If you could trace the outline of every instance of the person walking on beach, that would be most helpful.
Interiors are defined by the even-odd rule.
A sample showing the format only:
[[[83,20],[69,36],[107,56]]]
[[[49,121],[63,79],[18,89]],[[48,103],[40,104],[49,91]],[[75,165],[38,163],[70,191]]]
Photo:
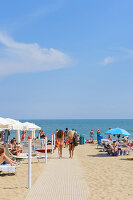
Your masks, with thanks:
[[[69,130],[68,135],[69,151],[70,157],[71,158],[73,158],[75,145],[75,140],[74,135],[72,130]]]
[[[100,134],[100,130],[98,128],[97,135],[97,142],[98,140],[98,135]]]
[[[94,133],[92,129],[90,132],[90,140],[93,144],[94,142]]]
[[[62,156],[62,149],[64,142],[64,131],[63,130],[59,130],[56,134],[56,145],[58,148],[59,160]]]
[[[68,145],[68,129],[67,127],[64,133],[64,139],[65,147],[69,146]]]

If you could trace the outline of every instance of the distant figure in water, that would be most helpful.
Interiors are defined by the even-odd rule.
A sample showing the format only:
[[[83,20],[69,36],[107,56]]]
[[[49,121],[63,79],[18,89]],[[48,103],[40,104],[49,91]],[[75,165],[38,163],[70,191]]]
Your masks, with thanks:
[[[100,134],[100,130],[98,128],[97,135],[97,142],[98,140],[98,134]]]
[[[90,139],[93,144],[94,142],[94,133],[92,129],[90,132]]]
[[[69,151],[70,157],[71,158],[73,158],[75,145],[75,138],[72,130],[69,130],[68,135]]]
[[[58,148],[59,160],[62,156],[62,149],[64,142],[64,131],[63,130],[59,130],[56,134],[56,147]]]

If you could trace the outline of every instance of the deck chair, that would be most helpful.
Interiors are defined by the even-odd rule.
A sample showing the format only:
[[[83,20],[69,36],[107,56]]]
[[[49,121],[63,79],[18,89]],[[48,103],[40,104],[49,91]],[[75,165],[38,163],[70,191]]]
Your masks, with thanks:
[[[9,150],[8,148],[8,150],[10,158],[13,158],[20,161],[23,160],[28,159],[28,153],[23,153],[26,155],[22,156],[17,155],[19,156],[16,155],[13,155]],[[44,156],[32,156],[32,158],[37,158],[37,159],[39,163],[40,159],[44,159],[46,157]]]
[[[16,168],[20,168],[20,165],[16,166],[12,166],[9,164],[3,164],[5,165],[0,165],[0,172],[7,172],[16,173]]]

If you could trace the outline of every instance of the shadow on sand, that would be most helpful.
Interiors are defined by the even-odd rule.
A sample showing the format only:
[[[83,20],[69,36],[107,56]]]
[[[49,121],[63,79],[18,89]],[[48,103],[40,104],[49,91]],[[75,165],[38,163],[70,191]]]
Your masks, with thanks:
[[[68,157],[63,157],[60,159],[58,158],[60,157],[54,157],[52,158],[52,157],[48,159],[54,159],[52,160],[56,159],[61,160],[66,159],[71,159]]]
[[[0,177],[10,176],[14,176],[16,174],[14,173],[3,173],[1,174],[0,172]]]
[[[92,155],[86,155],[89,157],[111,157],[107,154],[103,153],[104,154],[98,153],[100,154]]]

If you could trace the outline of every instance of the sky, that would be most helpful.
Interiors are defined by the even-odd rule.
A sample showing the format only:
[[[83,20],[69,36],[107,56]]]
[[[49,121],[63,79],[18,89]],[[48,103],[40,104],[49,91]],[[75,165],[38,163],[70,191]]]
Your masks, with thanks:
[[[21,1],[15,0],[6,0],[1,2],[0,11],[0,116],[18,119],[94,119],[133,118],[133,38],[133,11],[132,13],[133,4],[133,0],[51,0],[25,0]]]

